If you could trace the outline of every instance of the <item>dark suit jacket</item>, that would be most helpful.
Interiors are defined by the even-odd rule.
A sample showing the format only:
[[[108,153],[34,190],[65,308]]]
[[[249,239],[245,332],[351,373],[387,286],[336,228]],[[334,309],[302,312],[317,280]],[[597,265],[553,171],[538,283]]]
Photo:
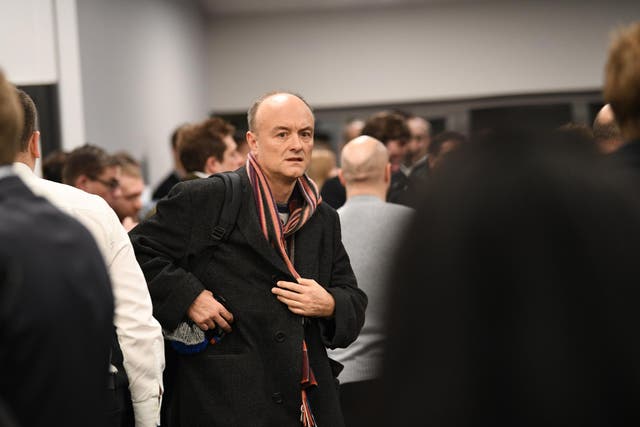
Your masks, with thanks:
[[[92,237],[84,227],[55,208],[42,198],[36,197],[15,175],[0,179],[0,370],[0,401],[4,401],[20,426],[102,426],[101,419],[106,411],[106,386],[113,317],[113,298],[104,262]]]
[[[212,251],[210,236],[219,216],[225,188],[219,179],[211,178],[180,183],[158,205],[157,214],[130,232],[138,259],[147,278],[154,306],[154,314],[165,329],[172,330],[184,319],[191,303],[205,288],[224,298],[235,319],[232,332],[219,343],[198,354],[180,357],[176,393],[171,404],[170,418],[179,426],[246,426],[299,427],[302,337],[307,341],[311,366],[319,384],[308,392],[313,412],[320,426],[339,427],[343,425],[333,370],[324,347],[343,347],[355,340],[363,323],[367,297],[357,288],[355,278],[341,240],[338,216],[334,209],[321,202],[314,214],[295,236],[295,268],[302,277],[314,279],[327,288],[336,301],[333,319],[310,319],[305,323],[272,295],[271,288],[281,279],[294,281],[281,258],[263,236],[259,226],[253,193],[244,168],[239,170],[242,180],[242,204],[235,228],[226,243]]]

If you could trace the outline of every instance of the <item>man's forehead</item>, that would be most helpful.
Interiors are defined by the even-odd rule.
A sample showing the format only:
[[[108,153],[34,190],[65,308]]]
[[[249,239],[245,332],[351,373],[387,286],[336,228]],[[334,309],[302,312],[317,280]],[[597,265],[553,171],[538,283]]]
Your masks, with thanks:
[[[266,124],[269,128],[299,126],[314,126],[314,118],[310,109],[304,101],[294,95],[282,93],[273,95],[265,99],[260,105],[256,114],[256,120],[259,126],[264,120],[269,120]]]

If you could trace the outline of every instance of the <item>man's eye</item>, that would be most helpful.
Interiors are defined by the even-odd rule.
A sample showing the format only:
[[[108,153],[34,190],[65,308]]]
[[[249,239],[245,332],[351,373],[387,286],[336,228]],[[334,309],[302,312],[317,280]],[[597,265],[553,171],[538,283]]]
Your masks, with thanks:
[[[287,133],[286,135],[286,132],[281,132],[276,135],[278,138],[282,138],[286,137]]]
[[[302,137],[307,138],[311,138],[312,136],[311,132],[302,132]]]

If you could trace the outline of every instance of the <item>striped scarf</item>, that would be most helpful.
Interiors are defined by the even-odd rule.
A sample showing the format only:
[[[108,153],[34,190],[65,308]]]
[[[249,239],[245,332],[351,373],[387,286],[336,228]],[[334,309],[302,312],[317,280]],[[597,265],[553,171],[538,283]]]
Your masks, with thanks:
[[[290,214],[286,224],[282,224],[278,212],[276,203],[267,180],[254,156],[250,153],[247,159],[246,168],[250,182],[252,186],[261,229],[268,242],[277,250],[293,277],[301,278],[293,266],[294,251],[294,241],[293,236],[313,214],[321,199],[316,185],[306,174],[298,178],[294,190],[301,197],[291,197],[289,204]],[[301,422],[304,427],[317,427],[311,408],[306,389],[318,385],[309,362],[306,342],[303,338],[302,349],[301,409]]]

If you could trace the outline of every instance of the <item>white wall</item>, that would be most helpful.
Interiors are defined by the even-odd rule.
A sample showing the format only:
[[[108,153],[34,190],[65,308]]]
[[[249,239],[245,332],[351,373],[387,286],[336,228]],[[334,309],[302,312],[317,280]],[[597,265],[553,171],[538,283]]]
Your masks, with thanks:
[[[169,145],[169,137],[174,128],[181,123],[206,117],[211,104],[208,99],[207,46],[206,19],[194,2],[178,0],[83,0],[78,2],[79,29],[87,141],[113,151],[125,149],[138,158],[144,159],[148,168],[150,184],[155,185],[172,167]]]
[[[49,84],[57,82],[58,77],[55,42],[53,2],[49,0],[0,0],[0,65],[9,80],[18,85]]]
[[[17,85],[33,85],[58,84],[62,145],[66,149],[72,148],[84,142],[84,119],[82,105],[82,94],[77,37],[76,0],[0,0],[0,65],[11,82]]]
[[[335,107],[352,105],[420,101],[571,90],[596,89],[600,87],[610,32],[616,25],[640,19],[640,1],[544,1],[522,0],[518,1],[487,1],[439,3],[410,8],[295,14],[245,15],[212,19],[210,32],[211,96],[212,106],[219,111],[244,111],[253,99],[264,92],[275,89],[288,89],[300,92],[316,107]]]

